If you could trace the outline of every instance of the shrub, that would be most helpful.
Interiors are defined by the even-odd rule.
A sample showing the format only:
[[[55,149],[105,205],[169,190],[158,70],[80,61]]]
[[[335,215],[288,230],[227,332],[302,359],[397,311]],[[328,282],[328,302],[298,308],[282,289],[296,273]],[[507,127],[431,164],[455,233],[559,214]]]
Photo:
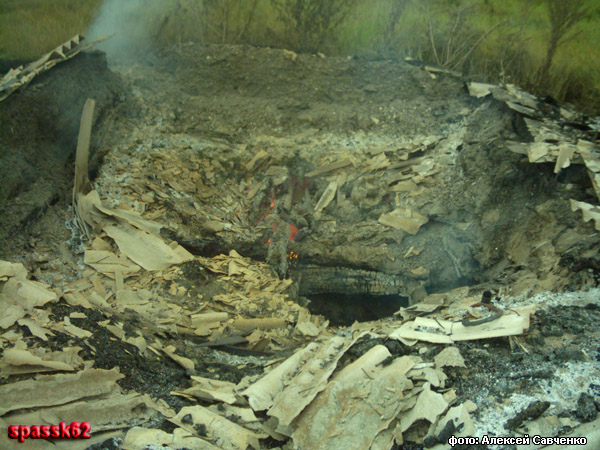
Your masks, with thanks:
[[[332,45],[335,37],[334,32],[345,19],[357,0],[270,0],[277,13],[278,17],[285,30],[280,38],[283,44],[296,51],[314,53],[325,50],[327,45]]]

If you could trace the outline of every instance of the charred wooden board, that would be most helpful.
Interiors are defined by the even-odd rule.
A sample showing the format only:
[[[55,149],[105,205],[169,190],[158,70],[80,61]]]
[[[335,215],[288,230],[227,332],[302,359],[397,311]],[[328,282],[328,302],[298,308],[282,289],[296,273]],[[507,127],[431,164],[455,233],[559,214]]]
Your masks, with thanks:
[[[383,295],[392,295],[396,294],[409,297],[414,290],[420,287],[420,283],[416,280],[407,277],[344,267],[323,266],[303,264],[289,270],[290,275],[299,285],[299,294],[304,296],[321,293],[358,294]]]

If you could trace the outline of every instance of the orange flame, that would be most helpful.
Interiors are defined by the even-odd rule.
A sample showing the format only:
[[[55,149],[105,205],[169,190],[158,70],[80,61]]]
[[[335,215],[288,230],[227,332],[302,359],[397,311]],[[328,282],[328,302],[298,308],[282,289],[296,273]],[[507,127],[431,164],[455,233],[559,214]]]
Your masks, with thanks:
[[[291,224],[289,224],[290,228],[290,231],[289,240],[293,242],[294,238],[299,230],[295,225]]]
[[[299,230],[296,226],[290,223],[289,226],[290,228],[289,241],[294,241],[294,239]],[[267,216],[271,214],[273,209],[275,205],[275,199],[273,196],[271,199],[269,213],[268,211]],[[277,230],[277,225],[273,223],[272,228],[273,231]],[[266,245],[268,245],[273,241],[270,237],[266,243]],[[259,222],[263,220],[266,216],[259,220]]]

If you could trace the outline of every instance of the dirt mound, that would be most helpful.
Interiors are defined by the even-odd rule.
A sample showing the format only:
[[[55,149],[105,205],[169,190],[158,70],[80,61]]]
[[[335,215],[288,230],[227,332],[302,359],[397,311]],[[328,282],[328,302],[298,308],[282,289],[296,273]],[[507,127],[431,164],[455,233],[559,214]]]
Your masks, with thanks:
[[[63,201],[72,183],[72,158],[76,144],[81,111],[86,98],[91,97],[96,99],[98,106],[95,120],[97,124],[106,123],[105,119],[114,112],[115,107],[124,97],[122,84],[118,76],[108,69],[104,54],[96,51],[82,54],[48,72],[42,74],[27,88],[17,92],[0,104],[0,206],[0,256],[13,257],[21,252],[27,239],[23,229],[33,224],[43,216],[49,206]],[[103,138],[103,129],[101,125],[95,137],[96,143]],[[59,232],[53,226],[48,232]],[[64,231],[64,222],[61,227]]]
[[[297,54],[276,49],[226,45],[201,46],[189,44],[163,51],[155,68],[165,75],[159,80],[150,81],[138,72],[136,82],[141,89],[154,90],[158,87],[165,93],[177,92],[181,95],[169,102],[182,131],[193,133],[205,133],[211,131],[218,137],[220,132],[230,138],[263,132],[280,136],[292,130],[306,129],[351,133],[362,131],[409,137],[430,132],[433,128],[442,130],[460,119],[464,113],[463,108],[473,100],[460,95],[464,88],[452,78],[440,78],[433,84],[429,73],[406,63],[387,60],[375,61],[358,58],[326,58],[315,55]]]

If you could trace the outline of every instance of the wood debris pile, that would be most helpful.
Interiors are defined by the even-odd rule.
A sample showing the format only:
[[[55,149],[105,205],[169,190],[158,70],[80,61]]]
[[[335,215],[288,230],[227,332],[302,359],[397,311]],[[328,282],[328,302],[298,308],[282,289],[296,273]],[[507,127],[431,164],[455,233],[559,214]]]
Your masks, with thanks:
[[[453,256],[446,256],[462,267],[461,277],[471,269],[473,250],[459,244],[456,240],[472,241],[476,236],[466,231],[470,224],[458,223],[456,229],[429,234],[421,230],[430,220],[422,211],[432,207],[428,193],[439,188],[440,183],[450,182],[454,154],[464,132],[460,130],[446,138],[439,136],[419,136],[402,143],[391,141],[355,150],[349,158],[348,151],[333,144],[326,144],[322,152],[313,151],[299,154],[297,150],[275,138],[253,142],[253,153],[244,145],[200,140],[184,135],[170,136],[150,145],[141,153],[132,148],[107,156],[107,172],[98,185],[104,195],[152,218],[162,220],[174,239],[196,254],[227,253],[233,248],[246,256],[267,261],[278,278],[300,279],[307,264],[326,266],[359,267],[375,273],[382,272],[394,277],[393,288],[381,294],[398,294],[418,300],[422,287],[447,265],[436,256],[441,247]],[[177,150],[164,152],[164,146]],[[449,277],[457,277],[454,269]],[[437,248],[431,241],[439,241]]]
[[[535,205],[537,219],[506,224],[509,218],[495,202],[497,195],[506,195],[504,202],[517,202],[517,198],[501,187],[503,172],[512,175],[523,167],[516,168],[517,156],[507,150],[502,173],[493,173],[495,179],[474,183],[462,175],[470,167],[490,164],[483,155],[473,155],[477,146],[470,142],[468,126],[456,125],[435,135],[421,135],[398,139],[386,138],[360,142],[307,138],[307,146],[292,145],[288,140],[272,136],[257,136],[242,144],[225,139],[203,139],[183,133],[146,135],[146,131],[134,131],[131,143],[108,155],[97,187],[108,203],[164,223],[163,233],[196,255],[228,254],[232,248],[250,259],[267,261],[274,275],[281,279],[293,278],[300,296],[322,293],[324,285],[346,294],[398,295],[415,304],[433,290],[450,289],[468,280],[482,280],[482,267],[490,267],[490,279],[510,270],[516,272],[514,293],[530,288],[537,292],[566,284],[568,276],[559,264],[566,251],[572,251],[577,242],[585,242],[585,252],[593,252],[597,243],[581,230],[564,232],[555,203]],[[562,132],[561,142],[578,152],[548,152],[558,158],[559,171],[597,151],[584,142],[584,134]],[[487,89],[514,105],[534,105],[534,98],[518,90],[492,87]],[[581,196],[571,202],[571,209],[583,211],[586,222],[598,216],[597,206],[581,201]],[[532,144],[512,141],[508,148],[527,154]],[[531,228],[545,246],[539,249],[525,236]],[[541,136],[538,141],[555,147],[553,138]],[[499,234],[493,230],[500,227],[503,243],[491,243]],[[519,191],[519,186],[511,181],[509,191]],[[587,159],[590,172],[595,167],[592,159]],[[535,121],[545,120],[536,111]],[[366,272],[359,274],[350,268],[359,268]],[[494,140],[485,144],[497,148]]]
[[[44,346],[49,337],[62,334],[79,339],[87,339],[93,334],[74,324],[86,315],[74,311],[60,322],[53,320],[47,306],[59,300],[57,292],[43,283],[27,280],[27,272],[22,265],[0,261],[0,299],[3,354],[0,363],[2,377],[19,376],[18,380],[0,386],[0,424],[3,428],[0,439],[5,449],[15,443],[7,438],[6,424],[34,425],[80,422],[82,417],[94,425],[93,439],[78,442],[59,441],[54,445],[42,440],[29,442],[27,448],[37,449],[56,448],[76,448],[83,449],[114,436],[121,436],[123,429],[131,427],[133,423],[142,424],[147,423],[159,414],[172,415],[164,402],[156,402],[147,395],[132,393],[124,394],[115,382],[123,377],[117,368],[106,370],[92,368],[94,361],[81,359],[81,346],[66,346],[54,351]],[[29,334],[37,338],[35,342],[18,330],[28,330]],[[24,375],[45,374],[33,379],[23,379]],[[55,375],[48,375],[53,372],[63,372]]]
[[[337,367],[341,358],[365,333],[335,336],[309,344],[256,380],[245,379],[237,385],[196,377],[191,388],[174,394],[216,403],[207,407],[198,405],[184,408],[169,421],[180,427],[170,434],[151,429],[132,428],[124,441],[133,444],[132,448],[142,448],[146,445],[184,445],[191,449],[232,449],[261,448],[258,440],[269,437],[281,441],[292,440],[295,448],[361,448],[388,449],[395,442],[401,445],[405,439],[421,442],[426,438],[430,446],[445,442],[448,434],[470,435],[474,430],[469,414],[476,409],[472,401],[457,405],[455,391],[445,386],[444,366],[465,366],[457,348],[449,347],[437,355],[435,363],[426,363],[418,356],[393,357],[385,346],[377,345],[343,368]]]
[[[597,197],[600,201],[600,149],[591,137],[594,128],[587,125],[582,129],[583,119],[578,113],[565,107],[559,107],[542,103],[534,96],[510,84],[503,87],[494,85],[470,82],[467,86],[471,95],[478,98],[483,98],[491,94],[496,100],[505,102],[507,106],[521,115],[532,140],[531,142],[512,142],[508,144],[508,149],[516,153],[527,155],[529,162],[534,163],[555,163],[554,173],[558,173],[572,164],[585,164]],[[600,230],[600,206],[571,200],[571,207],[573,211],[582,210],[584,222],[594,221],[596,230]]]
[[[482,303],[478,301],[478,297],[470,296],[468,287],[453,290],[443,294],[431,294],[418,304],[405,308],[401,308],[398,313],[404,320],[403,324],[388,336],[399,340],[407,345],[413,345],[418,341],[447,344],[459,341],[485,339],[496,337],[520,335],[530,327],[530,317],[535,311],[535,306],[522,306],[507,311],[498,308],[490,302]]]
[[[89,98],[85,105],[80,130],[76,159],[75,181],[73,191],[73,202],[77,217],[78,225],[89,239],[92,230],[97,231],[102,230],[115,241],[122,253],[128,256],[131,261],[150,271],[165,269],[174,264],[179,264],[193,259],[192,255],[176,243],[168,246],[158,235],[163,225],[143,218],[139,214],[133,211],[109,208],[101,202],[98,192],[92,189],[88,177],[88,160],[90,137],[93,112],[95,101]]]
[[[95,443],[111,437],[123,437],[126,450],[145,449],[149,444],[196,449],[232,449],[261,448],[260,439],[291,440],[297,448],[386,448],[406,440],[443,445],[450,434],[471,435],[474,430],[469,414],[476,408],[470,401],[457,405],[455,392],[445,381],[444,366],[465,367],[457,348],[445,347],[430,363],[415,355],[394,357],[384,345],[373,345],[356,359],[344,359],[344,355],[362,340],[383,337],[397,339],[410,346],[418,340],[440,343],[520,334],[528,328],[531,308],[516,309],[495,321],[470,327],[469,334],[461,336],[461,317],[481,317],[482,311],[469,307],[477,298],[467,296],[468,288],[430,296],[422,303],[398,312],[404,319],[363,323],[334,334],[320,318],[311,317],[305,309],[281,296],[290,283],[273,277],[265,264],[258,265],[234,252],[230,255],[197,260],[233,287],[230,291],[191,311],[154,294],[152,285],[177,278],[180,266],[157,272],[138,270],[126,272],[128,258],[107,254],[85,272],[83,279],[69,283],[62,292],[28,278],[23,265],[0,261],[2,321],[2,373],[7,376],[57,372],[67,373],[8,383],[0,387],[0,413],[5,423],[33,424],[75,421],[78,415],[93,425]],[[265,375],[247,376],[237,384],[191,375],[192,387],[170,393],[210,406],[185,406],[177,412],[143,394],[123,394],[114,382],[123,377],[118,370],[93,369],[94,361],[79,358],[80,346],[66,346],[55,352],[44,347],[49,336],[60,334],[91,346],[93,334],[75,324],[87,314],[74,311],[60,322],[53,319],[47,308],[62,297],[73,307],[100,310],[108,319],[99,325],[107,328],[116,338],[136,347],[141,355],[163,354],[193,374],[196,362],[170,343],[168,336],[200,336],[218,340],[227,332],[253,331],[243,342],[251,348],[286,348],[300,344],[300,349],[289,358],[269,361]],[[129,310],[135,312],[143,325],[134,336],[128,336],[119,317]],[[148,421],[161,415],[178,427],[171,433],[152,428]],[[97,236],[88,252],[108,252],[108,242]],[[186,289],[172,284],[169,292],[174,298],[186,296]],[[39,340],[23,338],[24,328]],[[38,448],[57,448],[41,440]],[[251,318],[266,313],[267,318]],[[315,339],[303,344],[307,336]]]

